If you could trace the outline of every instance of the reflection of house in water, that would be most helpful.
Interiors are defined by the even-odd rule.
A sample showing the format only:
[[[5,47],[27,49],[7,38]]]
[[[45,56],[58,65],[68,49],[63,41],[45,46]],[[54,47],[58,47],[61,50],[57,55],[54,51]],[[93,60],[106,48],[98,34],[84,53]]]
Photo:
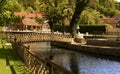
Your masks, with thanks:
[[[24,17],[20,22],[16,22],[11,26],[10,27],[11,30],[20,31],[36,31],[49,30],[49,25],[46,23],[39,24],[36,20],[35,18],[43,19],[44,17],[44,13],[40,12],[14,12],[14,14],[15,16]]]

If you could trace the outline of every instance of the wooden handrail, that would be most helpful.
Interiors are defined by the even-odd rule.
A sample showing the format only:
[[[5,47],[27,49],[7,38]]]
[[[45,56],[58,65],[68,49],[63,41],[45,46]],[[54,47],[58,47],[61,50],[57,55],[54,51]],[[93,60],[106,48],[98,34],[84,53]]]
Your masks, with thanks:
[[[59,74],[60,71],[60,74],[62,73],[63,74],[72,74],[72,72],[71,72],[65,68],[60,66],[51,59],[47,57],[43,58],[38,57],[37,55],[30,50],[30,45],[29,47],[25,46],[20,42],[12,41],[12,45],[15,50],[21,57],[25,63],[33,73],[34,74],[45,74],[43,73],[50,74],[55,74],[53,73],[55,72],[51,71],[55,69],[56,71],[57,69],[58,73]],[[54,68],[52,69],[50,68]]]
[[[46,60],[46,61],[54,67],[59,69],[62,73],[67,74],[74,74],[72,72],[63,67],[59,65],[55,62],[47,57]]]
[[[69,34],[58,34],[44,33],[38,33],[24,34],[13,34],[9,33],[11,34],[8,33],[7,35],[7,39],[13,38],[17,38],[17,41],[26,42],[40,41],[58,41],[67,42],[71,42],[72,40],[72,36]]]

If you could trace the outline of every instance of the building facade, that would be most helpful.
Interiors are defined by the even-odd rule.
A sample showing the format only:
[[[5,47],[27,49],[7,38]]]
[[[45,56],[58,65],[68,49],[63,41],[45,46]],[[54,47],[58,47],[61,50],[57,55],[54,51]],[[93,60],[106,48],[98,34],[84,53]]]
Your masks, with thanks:
[[[14,12],[15,17],[16,16],[23,17],[25,18],[20,19],[22,20],[18,22],[14,22],[14,24],[12,24],[9,28],[10,30],[21,31],[41,31],[45,29],[48,30],[49,29],[49,25],[47,23],[43,23],[41,24],[38,22],[37,22],[35,18],[37,17],[38,18],[43,19],[44,17],[44,13],[40,12]]]

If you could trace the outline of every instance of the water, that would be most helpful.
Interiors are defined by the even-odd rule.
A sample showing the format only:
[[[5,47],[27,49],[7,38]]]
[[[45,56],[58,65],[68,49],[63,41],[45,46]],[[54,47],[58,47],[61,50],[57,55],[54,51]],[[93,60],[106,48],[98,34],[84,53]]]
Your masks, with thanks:
[[[66,67],[67,69],[71,71],[75,74],[120,74],[120,63],[119,58],[111,57],[101,56],[97,55],[93,55],[85,53],[78,52],[66,50],[66,49],[54,47],[50,46],[50,42],[40,42],[42,43],[38,42],[40,43],[30,43],[25,45],[31,45],[31,47],[32,51],[36,53],[36,55],[37,53],[39,57],[43,57],[52,55],[54,56],[54,60],[59,64],[62,66]]]

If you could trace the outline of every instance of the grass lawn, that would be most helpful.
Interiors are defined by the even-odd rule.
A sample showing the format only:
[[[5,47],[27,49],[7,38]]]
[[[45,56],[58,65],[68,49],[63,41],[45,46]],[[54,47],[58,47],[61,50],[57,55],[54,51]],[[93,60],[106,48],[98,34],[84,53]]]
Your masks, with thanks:
[[[29,70],[21,60],[21,59],[15,52],[10,45],[5,45],[6,41],[5,39],[0,38],[0,74],[32,74]],[[4,48],[3,46],[4,44]]]

